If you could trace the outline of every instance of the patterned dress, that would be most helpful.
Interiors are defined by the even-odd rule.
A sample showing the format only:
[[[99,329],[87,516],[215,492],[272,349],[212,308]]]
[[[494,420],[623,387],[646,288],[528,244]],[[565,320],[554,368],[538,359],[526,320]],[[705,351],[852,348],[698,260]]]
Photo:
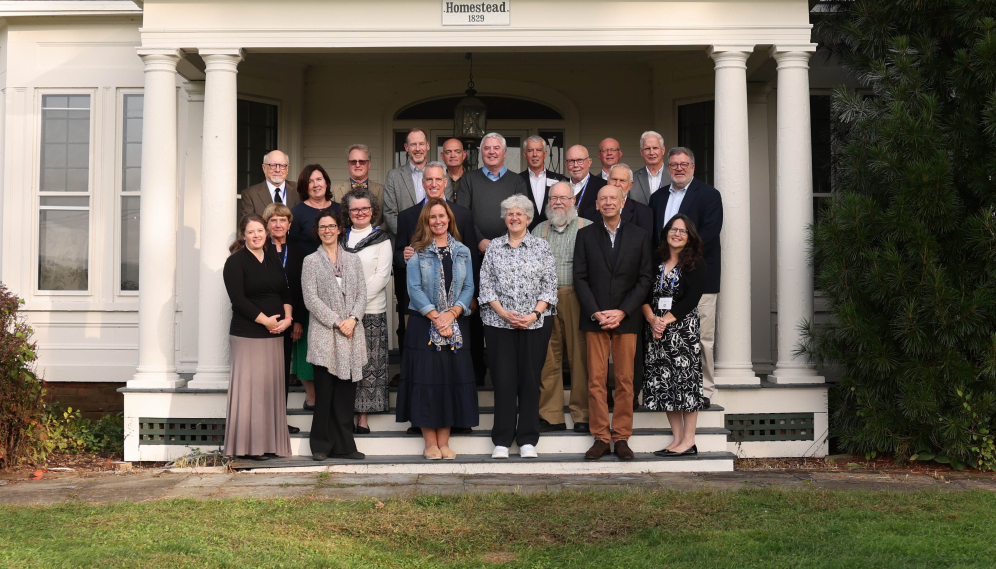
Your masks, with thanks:
[[[696,307],[685,318],[667,325],[661,339],[654,339],[650,324],[646,328],[645,381],[643,395],[643,401],[647,409],[653,411],[677,411],[692,412],[700,410],[702,406],[703,378],[702,374],[699,313]],[[683,285],[680,268],[675,267],[656,282],[651,294],[651,306],[656,316],[662,316],[668,312],[659,308],[660,299],[668,297],[673,298],[680,293]],[[657,276],[662,274],[665,268],[663,262],[658,268]]]

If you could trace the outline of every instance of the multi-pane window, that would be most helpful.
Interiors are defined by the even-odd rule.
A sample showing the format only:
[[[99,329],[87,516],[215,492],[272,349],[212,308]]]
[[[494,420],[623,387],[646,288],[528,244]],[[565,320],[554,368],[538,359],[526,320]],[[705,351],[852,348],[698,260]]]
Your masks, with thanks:
[[[120,191],[121,204],[120,291],[137,291],[139,284],[140,197],[143,113],[143,94],[129,94],[123,96],[122,162],[122,173]]]
[[[278,106],[244,99],[239,99],[237,105],[237,132],[238,146],[237,150],[238,170],[238,191],[264,181],[264,174],[262,169],[263,157],[271,151],[277,149],[278,119]]]
[[[88,291],[90,198],[89,194],[90,134],[90,95],[53,95],[42,96],[41,152],[40,161],[39,263],[38,286],[40,290],[63,291]]]
[[[827,95],[815,95],[810,97],[811,117],[812,163],[812,173],[814,204],[814,220],[819,221],[822,210],[828,206],[832,195],[831,180],[831,97]]]
[[[714,137],[714,117],[715,101],[705,101],[703,102],[678,106],[678,145],[688,148],[695,154],[695,178],[705,183],[713,185]]]

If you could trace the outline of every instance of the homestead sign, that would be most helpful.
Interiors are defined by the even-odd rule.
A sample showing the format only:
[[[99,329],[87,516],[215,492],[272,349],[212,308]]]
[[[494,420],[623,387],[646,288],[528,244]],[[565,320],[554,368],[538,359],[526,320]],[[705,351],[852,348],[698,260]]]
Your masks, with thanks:
[[[446,0],[442,0],[442,25],[472,25],[505,26],[510,25],[510,2],[506,0],[501,2],[458,2]]]

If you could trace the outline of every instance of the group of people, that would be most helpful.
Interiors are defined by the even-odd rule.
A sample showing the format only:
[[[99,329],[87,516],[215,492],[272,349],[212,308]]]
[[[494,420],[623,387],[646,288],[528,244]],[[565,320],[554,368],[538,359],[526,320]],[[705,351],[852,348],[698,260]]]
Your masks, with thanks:
[[[570,372],[569,410],[575,431],[595,436],[585,458],[593,461],[613,452],[623,461],[635,457],[629,445],[635,406],[667,413],[674,437],[658,456],[694,455],[697,412],[709,406],[712,395],[712,342],[719,282],[722,205],[718,190],[694,178],[695,158],[690,148],[665,149],[659,133],[645,132],[639,143],[645,166],[635,172],[623,162],[619,143],[610,137],[599,144],[601,175],[590,173],[592,161],[585,146],[575,145],[565,152],[566,177],[547,169],[548,143],[535,135],[522,144],[527,169],[519,175],[505,168],[506,141],[499,133],[486,134],[480,145],[482,168],[466,168],[463,143],[455,138],[444,142],[439,161],[430,161],[426,132],[415,127],[406,136],[407,163],[389,172],[384,186],[369,180],[370,150],[359,144],[346,150],[350,180],[333,187],[325,170],[317,164],[305,166],[296,185],[286,180],[288,158],[277,150],[264,157],[265,182],[242,191],[242,216],[224,276],[232,302],[231,359],[225,454],[262,460],[290,454],[289,434],[297,430],[285,424],[288,377],[296,377],[306,386],[305,408],[315,410],[310,440],[313,459],[362,458],[352,434],[370,432],[366,414],[389,411],[389,385],[397,383],[396,421],[410,423],[409,433],[422,434],[426,459],[454,459],[449,436],[479,426],[477,390],[489,370],[494,392],[493,459],[507,458],[514,442],[522,458],[535,458],[541,433],[567,429],[564,411],[564,371]],[[393,268],[402,372],[391,382],[388,377],[387,289]]]

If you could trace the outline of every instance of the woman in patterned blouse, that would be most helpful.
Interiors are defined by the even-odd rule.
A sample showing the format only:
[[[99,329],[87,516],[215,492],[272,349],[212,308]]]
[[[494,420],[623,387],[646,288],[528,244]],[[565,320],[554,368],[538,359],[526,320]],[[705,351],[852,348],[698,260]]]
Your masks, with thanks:
[[[515,194],[501,202],[501,213],[509,232],[491,241],[487,248],[480,273],[479,301],[487,346],[495,400],[494,426],[492,430],[492,440],[495,446],[492,458],[507,458],[513,439],[519,446],[519,455],[524,458],[537,458],[536,446],[539,438],[539,382],[551,333],[552,320],[544,317],[551,315],[558,301],[555,260],[547,241],[527,232],[534,213],[532,202],[522,194]]]

